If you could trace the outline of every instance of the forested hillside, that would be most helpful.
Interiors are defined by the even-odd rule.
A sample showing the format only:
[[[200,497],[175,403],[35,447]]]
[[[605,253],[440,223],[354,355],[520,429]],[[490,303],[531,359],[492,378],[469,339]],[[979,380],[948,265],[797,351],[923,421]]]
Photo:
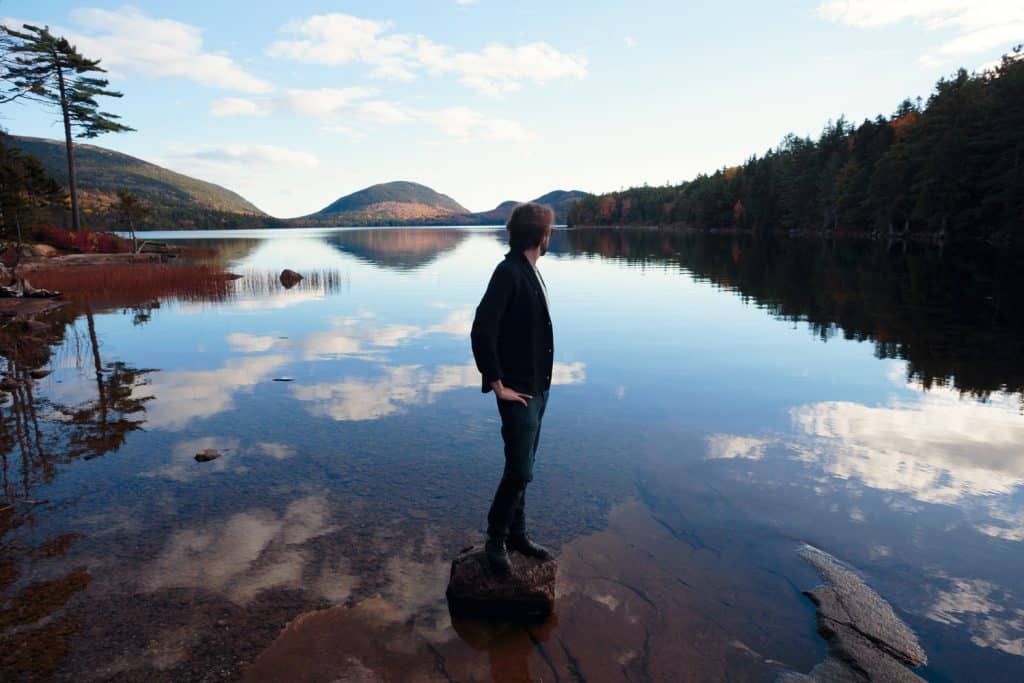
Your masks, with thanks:
[[[740,165],[698,177],[679,186],[645,187],[583,198],[569,213],[570,225],[668,225],[699,229],[736,229],[766,232],[781,230],[902,236],[921,235],[939,239],[982,238],[1001,242],[1024,241],[1024,56],[1019,47],[996,68],[972,75],[962,70],[950,78],[940,80],[926,104],[905,100],[891,116],[879,116],[855,126],[843,119],[828,124],[817,140],[789,135],[775,148]]]
[[[83,207],[83,222],[90,228],[120,228],[120,218],[112,208],[116,202],[118,190],[128,191],[139,197],[149,210],[148,224],[162,229],[267,227],[280,224],[241,196],[221,186],[184,175],[134,157],[97,146],[76,143],[75,152],[78,168],[79,191]],[[56,140],[9,135],[6,144],[20,149],[38,159],[49,174],[66,186],[67,182],[67,165],[64,143]],[[63,221],[62,211],[56,211],[51,220],[58,223]]]

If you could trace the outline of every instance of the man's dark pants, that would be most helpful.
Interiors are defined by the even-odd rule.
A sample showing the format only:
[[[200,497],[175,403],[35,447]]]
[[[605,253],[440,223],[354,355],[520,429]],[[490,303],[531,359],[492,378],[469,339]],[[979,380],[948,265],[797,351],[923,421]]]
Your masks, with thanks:
[[[548,398],[548,391],[544,390],[533,396],[524,407],[520,402],[497,400],[502,423],[501,432],[504,441],[505,461],[504,471],[488,515],[488,537],[492,539],[503,539],[507,536],[525,534],[525,489],[533,478],[533,467],[540,436],[540,429]]]

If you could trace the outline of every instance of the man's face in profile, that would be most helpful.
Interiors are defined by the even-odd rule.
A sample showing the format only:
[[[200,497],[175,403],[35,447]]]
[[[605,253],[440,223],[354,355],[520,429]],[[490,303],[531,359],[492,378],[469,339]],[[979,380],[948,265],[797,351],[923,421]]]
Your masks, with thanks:
[[[542,256],[547,253],[550,240],[553,230],[551,227],[549,227],[539,246],[540,246],[539,254]]]

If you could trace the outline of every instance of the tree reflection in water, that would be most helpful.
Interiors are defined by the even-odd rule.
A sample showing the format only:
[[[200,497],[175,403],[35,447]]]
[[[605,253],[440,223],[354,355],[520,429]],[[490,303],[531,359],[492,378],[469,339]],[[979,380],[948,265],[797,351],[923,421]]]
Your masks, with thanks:
[[[942,249],[933,246],[893,242],[801,238],[700,235],[652,230],[582,229],[558,232],[551,250],[679,268],[692,274],[694,278],[737,293],[781,319],[805,322],[824,341],[840,332],[846,339],[873,342],[877,357],[907,360],[908,378],[926,388],[945,385],[982,399],[995,391],[1024,395],[1024,255],[980,243],[949,245]]]

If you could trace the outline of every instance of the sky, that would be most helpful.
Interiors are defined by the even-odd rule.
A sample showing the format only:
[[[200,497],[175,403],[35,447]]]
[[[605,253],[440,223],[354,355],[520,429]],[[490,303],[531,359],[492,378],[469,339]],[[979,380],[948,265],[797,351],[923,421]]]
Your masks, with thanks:
[[[508,199],[527,201],[557,188],[604,192],[637,185],[675,183],[740,162],[777,144],[788,133],[816,136],[828,121],[843,115],[851,122],[893,112],[904,97],[928,97],[936,81],[962,66],[972,71],[992,64],[1024,37],[1024,3],[1019,0],[828,0],[710,3],[659,0],[603,1],[391,0],[269,3],[182,0],[138,3],[42,0],[0,0],[0,17],[5,25],[42,24],[72,40],[86,56],[101,59],[112,85],[125,97],[102,103],[137,132],[106,135],[90,142],[225,186],[277,217],[314,213],[341,196],[379,182],[410,179],[449,195],[473,211],[487,210]],[[54,112],[27,103],[0,108],[0,125],[15,134],[62,138]]]

